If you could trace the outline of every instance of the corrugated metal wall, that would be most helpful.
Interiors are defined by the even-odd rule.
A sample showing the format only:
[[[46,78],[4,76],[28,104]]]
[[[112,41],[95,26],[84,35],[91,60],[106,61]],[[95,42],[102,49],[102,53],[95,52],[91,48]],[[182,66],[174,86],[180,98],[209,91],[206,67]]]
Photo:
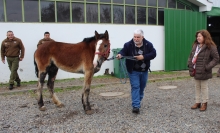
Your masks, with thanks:
[[[206,29],[207,19],[207,18],[206,14],[202,13],[185,10],[183,10],[165,9],[164,19],[165,23],[165,71],[178,70],[182,70],[187,69],[187,59],[189,55],[192,45],[192,44],[195,39],[195,32],[201,29]]]

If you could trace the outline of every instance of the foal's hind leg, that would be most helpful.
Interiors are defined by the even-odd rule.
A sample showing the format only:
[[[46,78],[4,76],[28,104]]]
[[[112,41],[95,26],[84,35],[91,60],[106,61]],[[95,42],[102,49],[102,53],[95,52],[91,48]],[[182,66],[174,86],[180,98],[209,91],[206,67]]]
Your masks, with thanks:
[[[63,107],[64,105],[60,102],[58,98],[54,92],[54,83],[58,70],[58,69],[54,64],[50,64],[52,65],[48,68],[48,79],[47,86],[49,90],[51,98],[53,99],[54,105],[55,103],[57,107]]]
[[[94,110],[92,110],[90,104],[89,99],[90,87],[92,79],[93,73],[93,71],[88,71],[90,72],[85,72],[84,85],[84,91],[82,95],[82,101],[83,107],[85,111],[86,114],[93,114],[94,112]]]
[[[46,109],[44,105],[42,93],[43,89],[44,81],[47,73],[45,72],[40,72],[40,73],[38,81],[38,88],[37,92],[38,96],[38,100],[39,110],[43,111],[47,110]]]

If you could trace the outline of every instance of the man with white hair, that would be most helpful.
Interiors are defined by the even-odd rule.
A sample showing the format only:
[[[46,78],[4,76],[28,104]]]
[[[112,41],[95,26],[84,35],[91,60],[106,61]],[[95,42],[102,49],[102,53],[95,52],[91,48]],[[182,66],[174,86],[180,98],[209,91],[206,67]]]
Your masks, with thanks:
[[[132,112],[138,114],[139,114],[140,111],[139,110],[141,102],[144,96],[144,90],[146,86],[148,78],[148,71],[150,67],[150,60],[154,59],[156,56],[156,51],[154,47],[153,48],[153,44],[144,38],[144,34],[142,30],[140,29],[136,29],[134,32],[133,39],[128,42],[125,43],[123,48],[121,50],[116,57],[119,59],[123,57],[124,56],[129,56],[137,58],[135,59],[137,60],[132,60],[126,59],[126,66],[128,73],[130,81],[131,86],[131,90],[132,108],[133,106]]]

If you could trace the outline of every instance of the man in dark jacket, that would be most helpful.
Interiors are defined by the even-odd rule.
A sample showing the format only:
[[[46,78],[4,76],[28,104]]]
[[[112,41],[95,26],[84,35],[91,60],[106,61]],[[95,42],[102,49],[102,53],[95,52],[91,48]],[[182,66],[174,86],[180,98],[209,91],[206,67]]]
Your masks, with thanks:
[[[144,89],[145,89],[148,78],[148,71],[150,67],[150,60],[154,59],[156,56],[156,51],[152,43],[148,41],[144,38],[144,34],[142,30],[141,29],[137,29],[134,31],[134,35],[132,40],[124,44],[124,46],[121,51],[120,51],[116,57],[119,59],[123,57],[124,56],[131,56],[136,58],[136,62],[135,60],[132,60],[126,59],[126,66],[128,73],[130,81],[131,87],[131,91],[132,105],[133,109],[132,112],[138,114],[139,114],[140,103],[144,96]]]
[[[7,58],[7,60],[10,71],[11,71],[9,83],[9,89],[11,90],[13,89],[14,81],[18,82],[17,83],[17,86],[20,87],[20,81],[21,81],[17,72],[19,65],[19,61],[22,61],[24,57],[24,54],[25,50],[24,46],[22,42],[19,38],[14,37],[14,35],[12,31],[8,31],[7,34],[7,38],[3,40],[2,44],[1,45],[1,55],[2,61],[5,65],[5,55]]]
[[[38,48],[39,46],[40,45],[41,45],[48,41],[54,41],[54,40],[50,38],[50,33],[49,32],[45,32],[44,34],[44,38],[39,41],[37,45]]]

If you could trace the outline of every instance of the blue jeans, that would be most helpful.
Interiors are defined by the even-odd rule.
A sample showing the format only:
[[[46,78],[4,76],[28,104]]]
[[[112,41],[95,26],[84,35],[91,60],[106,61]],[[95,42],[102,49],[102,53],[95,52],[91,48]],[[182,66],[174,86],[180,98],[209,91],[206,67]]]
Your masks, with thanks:
[[[131,91],[132,105],[133,107],[140,108],[140,104],[142,99],[143,99],[144,95],[144,89],[145,89],[148,78],[148,71],[144,72],[133,71],[130,73],[128,72],[129,77],[131,86]]]

